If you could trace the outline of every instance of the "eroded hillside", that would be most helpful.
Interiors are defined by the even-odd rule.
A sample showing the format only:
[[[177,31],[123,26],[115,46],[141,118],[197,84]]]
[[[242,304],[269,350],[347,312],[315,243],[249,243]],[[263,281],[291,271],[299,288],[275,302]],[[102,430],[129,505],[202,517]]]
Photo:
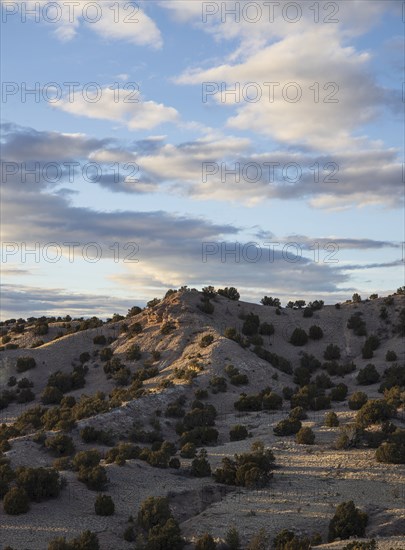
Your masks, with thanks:
[[[64,482],[53,495],[29,495],[29,512],[13,515],[2,509],[1,547],[44,549],[55,536],[72,539],[87,529],[97,534],[102,550],[135,548],[135,540],[126,539],[149,535],[136,520],[141,503],[149,496],[166,497],[189,549],[203,533],[211,533],[217,542],[225,540],[229,525],[236,525],[244,549],[263,528],[269,537],[265,547],[271,549],[274,537],[285,528],[302,537],[319,533],[323,544],[328,542],[329,523],[340,503],[352,500],[358,508],[368,514],[365,537],[378,537],[379,548],[403,548],[405,490],[404,455],[405,349],[404,344],[405,296],[400,294],[356,303],[348,302],[336,307],[317,304],[304,308],[281,308],[246,303],[213,293],[182,290],[141,311],[135,308],[125,317],[117,316],[108,322],[63,319],[52,322],[36,320],[3,324],[3,348],[0,368],[3,466],[2,497],[15,487],[26,487],[17,467],[56,468]],[[259,441],[247,467],[235,466],[237,472],[229,476],[222,459],[250,452],[252,443]],[[98,493],[110,495],[116,507],[113,516],[96,515],[94,503]],[[269,468],[251,470],[268,448],[275,454]],[[97,449],[89,463],[78,452]],[[331,547],[343,548],[347,542],[330,542]],[[200,462],[193,461],[194,445]]]

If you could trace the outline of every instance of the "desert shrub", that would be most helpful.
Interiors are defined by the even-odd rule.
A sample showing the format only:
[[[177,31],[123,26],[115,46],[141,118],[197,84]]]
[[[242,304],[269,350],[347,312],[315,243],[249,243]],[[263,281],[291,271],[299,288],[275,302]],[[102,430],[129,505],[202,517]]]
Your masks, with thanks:
[[[247,385],[249,382],[249,380],[246,374],[240,373],[239,373],[230,377],[230,380],[231,384],[238,386],[241,385]]]
[[[384,398],[387,402],[388,404],[393,406],[396,410],[400,406],[405,404],[405,392],[401,392],[401,390],[399,386],[393,386],[392,388],[384,390]]]
[[[309,370],[311,373],[321,367],[321,363],[314,355],[303,352],[300,359],[300,366]]]
[[[48,545],[48,550],[100,550],[97,534],[88,530],[80,534],[79,537],[75,538],[70,542],[67,542],[65,537],[58,537],[50,541]]]
[[[187,431],[183,432],[180,438],[180,445],[183,446],[187,443],[191,442],[198,446],[208,445],[216,443],[218,438],[219,433],[216,429],[212,427],[203,426],[201,427],[197,427]]]
[[[259,346],[256,346],[253,351],[259,357],[270,363],[273,367],[287,374],[292,374],[293,370],[290,361],[283,357],[264,349]]]
[[[182,408],[182,403],[179,402],[179,400],[175,400],[175,401],[168,404],[165,411],[165,415],[166,417],[179,418],[184,417],[185,413],[185,411],[183,407]]]
[[[348,401],[348,405],[351,410],[358,410],[367,402],[368,398],[366,393],[360,391],[356,391],[358,392],[354,392],[349,398]]]
[[[176,325],[174,321],[167,321],[161,325],[160,332],[162,334],[167,335],[174,331],[176,329]]]
[[[64,457],[57,458],[53,461],[52,466],[55,470],[61,471],[66,470],[70,470],[72,467],[71,457],[66,456]]]
[[[106,345],[107,342],[105,336],[101,334],[100,335],[96,335],[93,339],[93,343],[96,345]]]
[[[289,419],[294,420],[303,420],[307,418],[307,414],[305,410],[301,407],[300,406],[293,408],[289,413]]]
[[[84,467],[80,468],[78,474],[77,479],[85,484],[88,489],[96,491],[103,491],[105,488],[108,482],[107,474],[105,468],[99,465],[92,467],[88,468]]]
[[[79,360],[81,364],[83,364],[89,361],[91,357],[89,352],[82,352],[79,357]]]
[[[90,443],[94,442],[110,446],[114,444],[114,439],[112,434],[110,431],[106,431],[101,429],[97,429],[91,426],[85,426],[80,432],[80,436],[82,440],[86,443]]]
[[[195,392],[194,394],[197,399],[204,399],[208,398],[208,391],[205,389],[200,389],[202,388],[195,390]]]
[[[332,411],[331,411],[327,413],[326,414],[324,420],[324,425],[328,427],[335,427],[339,426],[339,421],[338,417],[336,413]]]
[[[29,498],[26,492],[23,488],[19,487],[12,487],[5,495],[3,501],[3,508],[5,513],[9,515],[16,515],[23,514],[28,512],[30,507],[29,504]]]
[[[365,529],[368,522],[368,515],[356,508],[353,501],[347,501],[338,505],[335,514],[329,524],[328,541],[331,542],[338,538],[342,539],[346,539],[353,536],[363,537],[365,533]]]
[[[246,439],[248,436],[248,431],[246,427],[242,425],[236,425],[231,428],[229,433],[230,437],[230,441],[238,441]]]
[[[231,526],[226,533],[225,542],[227,544],[228,550],[241,550],[241,546],[239,533],[237,529],[233,526]]]
[[[375,335],[370,335],[366,340],[362,349],[362,357],[365,359],[369,359],[373,357],[373,352],[379,347],[380,343],[379,338]]]
[[[78,470],[81,468],[91,468],[97,466],[101,460],[101,456],[100,452],[96,449],[90,449],[92,450],[81,451],[77,453],[74,457],[72,462],[74,470]]]
[[[214,376],[209,380],[209,385],[213,393],[224,392],[228,391],[227,390],[227,386],[226,379],[223,377],[218,376]]]
[[[380,423],[385,420],[389,420],[391,417],[395,416],[396,412],[395,408],[387,403],[383,398],[378,400],[369,400],[361,407],[356,416],[356,422],[361,426],[367,426],[376,423]]]
[[[273,429],[274,434],[277,436],[284,436],[293,435],[297,433],[301,429],[302,425],[300,421],[294,419],[288,418],[280,421]]]
[[[211,468],[209,463],[207,459],[207,452],[205,449],[201,449],[192,462],[191,467],[191,474],[195,477],[206,477],[211,475]]]
[[[300,444],[311,445],[313,445],[315,441],[315,435],[312,429],[308,427],[302,427],[296,434],[296,442]]]
[[[363,432],[362,428],[358,425],[354,423],[349,423],[342,427],[339,434],[334,443],[334,447],[339,450],[344,449],[354,448],[358,446],[360,442]]]
[[[37,502],[58,496],[62,487],[62,482],[58,472],[52,468],[35,468],[21,467],[16,470],[16,481],[17,485],[25,490],[30,500]]]
[[[274,455],[270,449],[265,450],[263,444],[259,441],[252,444],[250,452],[241,454],[235,454],[234,461],[228,457],[223,457],[221,465],[214,473],[214,477],[215,481],[223,484],[243,486],[250,488],[266,486],[272,476],[271,470],[274,468]]]
[[[396,352],[392,350],[388,350],[386,353],[385,360],[388,362],[395,361],[397,360],[397,356]]]
[[[376,369],[374,364],[369,363],[362,369],[359,372],[356,379],[357,379],[358,384],[363,385],[368,385],[376,383],[380,380],[380,376]]]
[[[328,375],[324,373],[321,373],[315,377],[315,385],[319,388],[325,389],[329,389],[334,386],[333,385],[332,381]]]
[[[268,544],[268,538],[269,538],[264,528],[261,528],[257,534],[252,538],[247,547],[247,550],[265,550],[269,547]]]
[[[347,324],[347,328],[352,329],[355,335],[360,336],[366,336],[367,334],[366,325],[363,319],[362,318],[362,313],[360,312],[356,312],[349,318]]]
[[[137,322],[130,325],[128,331],[129,329],[130,336],[139,334],[142,332],[143,328],[141,324],[142,323]]]
[[[21,373],[34,368],[36,367],[36,362],[34,358],[30,356],[25,356],[23,357],[19,357],[17,360],[16,366],[17,372]]]
[[[17,389],[15,398],[16,402],[21,404],[33,401],[35,399],[35,395],[30,388],[24,388],[22,389]]]
[[[147,544],[146,542],[145,550],[182,550],[185,543],[184,540],[181,536],[181,531],[177,522],[176,522],[172,516],[162,527],[160,525],[153,527],[149,530]]]
[[[145,530],[153,529],[151,528],[158,526],[163,526],[172,516],[167,497],[147,497],[141,504],[138,514],[138,525]]]
[[[341,355],[340,349],[339,346],[333,344],[329,344],[326,348],[323,355],[324,359],[329,360],[335,360],[340,359]]]
[[[126,354],[126,360],[132,361],[139,360],[142,356],[142,354],[140,350],[140,346],[137,344],[133,344],[128,350]]]
[[[265,306],[281,307],[280,306],[281,304],[280,299],[266,296],[264,296],[261,300],[261,304]]]
[[[316,325],[312,325],[309,330],[309,338],[311,338],[313,340],[320,340],[323,336],[323,331],[320,327]]]
[[[198,309],[199,309],[204,313],[208,314],[212,314],[214,311],[214,306],[210,300],[208,298],[202,297],[201,300],[201,304],[197,304]]]
[[[46,448],[49,449],[52,454],[57,457],[66,456],[73,454],[75,450],[75,447],[72,438],[64,434],[59,434],[47,438],[44,443]]]
[[[274,334],[275,330],[274,325],[271,323],[264,322],[260,324],[259,329],[259,334],[260,334],[264,336],[270,336]]]
[[[100,349],[99,356],[100,360],[104,362],[108,361],[112,358],[113,354],[112,348],[106,347],[101,350]]]
[[[258,316],[252,313],[250,313],[245,319],[242,328],[242,333],[247,336],[251,336],[257,334],[258,331],[260,326],[260,320]]]
[[[291,335],[290,340],[289,340],[292,345],[297,346],[302,346],[306,344],[308,340],[308,336],[304,329],[298,328],[299,327],[295,328]]]
[[[356,540],[351,542],[344,546],[342,550],[377,550],[377,547],[375,539],[373,539],[369,541],[358,541]]]
[[[180,460],[176,457],[172,457],[169,461],[168,466],[171,468],[175,469],[179,469],[181,465]]]
[[[238,301],[240,297],[239,293],[235,287],[226,287],[223,289],[218,289],[217,292],[218,294],[227,298],[234,301]]]
[[[389,389],[395,386],[401,387],[405,387],[405,365],[401,366],[397,364],[395,364],[385,369],[382,382],[379,388],[379,392],[383,392],[384,390]]]
[[[99,494],[101,495],[97,495],[94,505],[95,513],[100,516],[108,516],[113,515],[115,510],[115,506],[111,496],[107,495],[103,495]]]
[[[377,448],[376,453],[376,458],[378,462],[398,464],[405,464],[405,430],[398,429],[390,434],[388,441],[384,442]]]
[[[266,392],[262,397],[262,406],[263,410],[277,410],[282,408],[282,397],[276,393],[272,391],[268,392]]]
[[[234,403],[234,407],[239,411],[258,411],[262,409],[262,401],[263,399],[261,394],[257,394],[251,395],[241,394],[238,400]]]
[[[180,452],[180,456],[183,458],[194,458],[196,454],[196,446],[193,442],[189,442],[185,444],[181,448]]]
[[[211,534],[205,533],[197,539],[195,546],[195,550],[216,550],[217,546],[217,545],[212,536]]]
[[[348,386],[343,383],[339,383],[337,386],[331,389],[330,396],[332,401],[343,401],[346,399],[348,391]]]
[[[313,315],[313,311],[310,307],[306,307],[305,309],[304,307],[303,316],[305,318],[311,318]]]
[[[214,337],[212,334],[208,334],[201,337],[199,344],[201,348],[205,348],[212,344],[213,340],[214,342]]]
[[[311,372],[305,367],[297,367],[294,371],[293,381],[294,383],[299,385],[300,386],[304,386],[308,384],[309,384],[311,377]]]
[[[313,542],[307,536],[300,537],[292,531],[285,529],[279,532],[273,540],[273,546],[274,550],[309,550],[312,546]]]

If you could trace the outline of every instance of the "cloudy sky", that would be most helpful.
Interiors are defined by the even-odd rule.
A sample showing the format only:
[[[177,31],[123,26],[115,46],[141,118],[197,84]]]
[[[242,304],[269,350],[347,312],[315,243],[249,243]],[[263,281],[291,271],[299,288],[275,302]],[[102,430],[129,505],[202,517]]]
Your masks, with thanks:
[[[2,0],[2,248],[2,318],[61,314],[109,316],[180,286],[237,286],[244,300],[257,301],[265,294],[281,297],[283,303],[292,298],[323,298],[328,304],[349,298],[356,291],[365,297],[372,293],[388,294],[404,283],[404,26],[401,2],[386,0],[318,2],[206,2],[195,0],[65,2]]]

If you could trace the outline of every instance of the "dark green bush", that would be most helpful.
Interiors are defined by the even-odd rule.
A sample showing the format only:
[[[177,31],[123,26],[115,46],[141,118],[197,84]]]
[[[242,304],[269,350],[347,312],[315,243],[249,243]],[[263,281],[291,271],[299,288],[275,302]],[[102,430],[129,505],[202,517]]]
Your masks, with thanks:
[[[250,453],[244,453],[239,455],[235,454],[234,461],[228,457],[223,458],[221,467],[214,472],[214,477],[215,481],[223,484],[243,486],[250,488],[266,486],[272,476],[271,470],[274,468],[274,455],[270,449],[264,449],[264,445],[260,442],[256,442],[252,444]]]
[[[396,412],[395,408],[387,403],[383,398],[379,400],[369,400],[361,407],[356,416],[356,422],[361,426],[367,426],[376,423],[380,423],[385,420],[389,420],[391,417],[395,416]]]
[[[331,411],[325,414],[324,425],[328,427],[335,427],[339,426],[339,421],[338,417],[335,412]]]
[[[308,340],[308,336],[304,329],[298,328],[299,327],[295,328],[291,335],[290,340],[289,340],[292,345],[297,346],[302,346],[306,344]]]
[[[205,449],[201,449],[197,455],[193,460],[191,466],[191,475],[195,477],[206,477],[211,475],[211,468],[209,463],[207,459],[207,453]]]
[[[17,372],[21,373],[34,368],[36,367],[36,362],[34,358],[30,356],[25,356],[23,357],[19,357],[17,360],[16,366]]]
[[[138,525],[145,530],[149,530],[157,526],[163,526],[172,516],[167,497],[152,497],[152,496],[145,499],[141,504],[138,514]]]
[[[246,427],[242,425],[236,425],[231,428],[229,433],[230,437],[230,441],[238,441],[246,439],[248,436],[248,431]]]
[[[260,324],[259,329],[259,334],[260,334],[264,336],[270,336],[274,334],[275,330],[274,325],[271,323],[264,322]]]
[[[132,361],[139,360],[142,356],[142,354],[140,350],[140,346],[137,344],[133,344],[128,350],[126,354],[126,360]]]
[[[96,514],[100,516],[108,516],[113,515],[115,510],[115,506],[111,496],[107,495],[103,495],[99,494],[96,498],[94,506]]]
[[[3,501],[3,508],[5,513],[9,515],[15,515],[24,514],[28,512],[30,508],[29,503],[29,498],[26,492],[23,488],[19,487],[12,487],[5,495]]]
[[[359,391],[357,391],[350,396],[348,400],[348,405],[351,410],[358,410],[367,402],[368,398],[366,393]]]
[[[214,336],[212,334],[208,334],[201,337],[199,344],[201,348],[205,348],[212,344],[214,340]]]
[[[368,522],[368,515],[356,508],[353,501],[348,501],[339,504],[334,515],[329,524],[328,542],[331,542],[338,538],[345,539],[355,536],[364,537],[366,527]]]
[[[343,401],[346,399],[348,391],[348,387],[343,383],[339,383],[337,386],[331,389],[330,396],[332,401]]]
[[[273,546],[274,550],[308,550],[312,547],[311,544],[312,541],[306,536],[300,537],[290,530],[285,529],[280,531],[273,540]]]
[[[366,325],[363,319],[362,318],[362,313],[360,312],[356,312],[349,318],[347,324],[347,328],[352,329],[355,335],[360,336],[366,336],[367,334]]]
[[[64,434],[59,434],[47,438],[44,443],[46,448],[50,450],[53,455],[57,457],[67,456],[73,454],[75,450],[75,447],[72,438]]]
[[[194,458],[196,454],[196,446],[193,442],[189,442],[185,444],[181,448],[180,452],[180,456],[183,458]]]
[[[274,434],[278,436],[284,436],[293,435],[297,433],[301,429],[302,425],[300,421],[298,420],[287,418],[288,419],[281,420],[273,429]]]
[[[341,354],[340,350],[338,346],[333,344],[329,344],[326,348],[323,355],[324,359],[329,360],[335,360],[340,359],[341,355]]]
[[[195,546],[195,550],[215,550],[217,549],[217,545],[212,536],[211,534],[205,533],[205,534],[199,537],[196,542]]]
[[[368,385],[376,383],[380,380],[380,376],[376,369],[374,364],[369,363],[362,369],[359,372],[356,379],[357,379],[358,384],[363,385]]]
[[[323,336],[323,331],[320,327],[316,325],[312,325],[309,330],[309,338],[311,338],[313,340],[320,340]]]
[[[93,343],[96,345],[106,345],[107,342],[105,336],[101,334],[100,335],[96,335],[93,339]]]
[[[388,350],[386,353],[385,360],[388,362],[395,361],[397,360],[397,356],[396,352],[392,350]]]
[[[16,481],[17,485],[25,490],[29,499],[38,502],[57,497],[61,491],[62,483],[58,472],[52,468],[39,468],[19,467],[16,471]]]
[[[315,444],[315,435],[312,429],[308,427],[302,427],[296,434],[296,442],[300,444],[311,445]]]
[[[88,489],[96,491],[103,491],[105,488],[108,482],[107,474],[105,468],[99,465],[89,468],[83,467],[79,470],[77,479],[82,482],[86,485]]]

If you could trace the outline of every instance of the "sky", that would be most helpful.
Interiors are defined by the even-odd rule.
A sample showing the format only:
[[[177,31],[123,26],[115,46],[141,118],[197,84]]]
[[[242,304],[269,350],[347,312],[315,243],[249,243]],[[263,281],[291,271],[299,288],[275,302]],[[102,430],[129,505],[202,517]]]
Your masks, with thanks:
[[[236,286],[245,301],[259,302],[264,295],[279,297],[284,305],[289,299],[322,300],[331,304],[350,298],[353,293],[388,295],[404,284],[405,267],[404,182],[404,3],[390,0],[207,2],[199,0],[109,1],[1,1],[1,168],[1,319],[47,315],[112,316],[185,284],[191,288]]]

